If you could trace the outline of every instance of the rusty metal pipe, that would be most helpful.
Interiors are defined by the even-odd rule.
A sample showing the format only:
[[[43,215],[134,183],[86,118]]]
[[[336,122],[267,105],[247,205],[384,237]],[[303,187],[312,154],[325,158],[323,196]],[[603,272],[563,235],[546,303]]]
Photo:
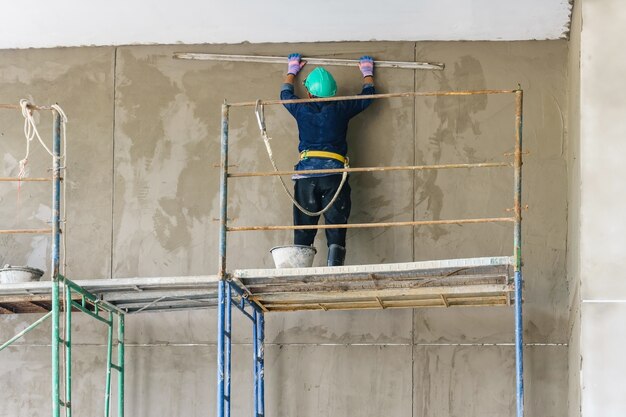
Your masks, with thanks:
[[[54,179],[51,178],[41,177],[26,178],[10,177],[0,177],[0,182],[50,182]]]
[[[523,110],[523,91],[519,88],[515,93],[515,136],[514,169],[514,210],[515,214],[514,237],[514,249],[515,271],[514,285],[515,289],[515,340],[516,388],[516,416],[520,417],[524,416],[523,344],[523,317],[522,313],[523,293],[522,260],[521,246],[522,234],[522,217],[521,213],[522,207],[522,167],[523,163],[522,142]]]
[[[220,280],[226,280],[226,272],[227,224],[228,204],[227,199],[228,177],[228,139],[229,117],[229,107],[225,102],[221,108],[221,136],[220,171],[220,219],[219,242],[219,257],[218,264],[219,270],[218,275]]]
[[[510,167],[511,163],[501,162],[494,163],[455,164],[424,165],[426,166],[402,166],[380,167],[367,167],[347,168],[307,170],[305,174],[331,173],[340,173],[347,172],[351,173],[358,172],[374,172],[397,171],[417,171],[426,170],[474,168],[489,168]],[[279,176],[300,174],[304,171],[273,171],[269,172],[251,172],[229,173],[228,177],[232,178],[239,177],[256,177]]]
[[[230,107],[248,107],[260,105],[295,104],[300,103],[323,102],[349,100],[378,99],[391,98],[427,96],[461,96],[482,95],[505,94],[512,94],[517,90],[468,90],[466,91],[449,91],[427,92],[415,92],[389,93],[366,95],[338,96],[334,97],[320,98],[281,100],[272,100],[232,103],[229,104]]]
[[[0,230],[0,234],[45,234],[52,233],[52,229],[50,228],[46,228],[48,229],[8,229]]]
[[[499,218],[465,219],[447,220],[431,220],[417,221],[395,222],[371,223],[340,224],[324,225],[303,225],[293,226],[289,225],[283,226],[251,226],[229,227],[226,230],[230,232],[249,231],[291,230],[324,229],[341,229],[364,228],[396,227],[407,226],[442,225],[491,223],[510,222],[515,222],[515,217],[502,217]]]
[[[21,111],[21,106],[18,104],[0,104],[0,109],[19,110]],[[27,107],[32,110],[51,110],[53,109],[49,106],[38,106],[30,104]]]

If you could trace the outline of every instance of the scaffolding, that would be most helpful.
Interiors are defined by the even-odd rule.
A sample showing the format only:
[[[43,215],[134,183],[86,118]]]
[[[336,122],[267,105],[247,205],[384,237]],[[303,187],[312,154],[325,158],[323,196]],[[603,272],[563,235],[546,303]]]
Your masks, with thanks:
[[[523,91],[519,88],[511,90],[413,92],[311,99],[259,101],[223,104],[221,114],[220,203],[218,275],[122,278],[71,281],[59,273],[60,199],[61,168],[59,164],[60,118],[55,114],[54,138],[56,155],[53,173],[53,203],[52,236],[52,281],[0,285],[0,313],[25,313],[51,310],[46,315],[1,347],[0,350],[48,318],[52,318],[52,417],[59,417],[62,406],[71,417],[71,332],[62,340],[59,329],[60,311],[65,310],[65,328],[71,328],[71,311],[80,311],[108,326],[105,398],[105,416],[109,415],[111,371],[118,371],[118,416],[124,416],[124,318],[126,314],[211,308],[217,308],[217,417],[230,417],[231,401],[231,381],[232,309],[239,310],[252,324],[253,348],[254,416],[265,416],[264,391],[264,340],[265,314],[270,312],[349,310],[430,307],[495,306],[513,307],[515,312],[515,374],[517,417],[523,417],[524,388],[523,379],[521,214],[522,158],[522,121]],[[326,173],[361,172],[414,171],[452,169],[513,168],[513,214],[509,217],[366,223],[339,225],[295,226],[291,225],[231,226],[228,222],[228,183],[232,178],[287,176],[295,171],[263,172],[230,172],[228,162],[229,128],[229,109],[236,108],[324,101],[447,96],[508,95],[515,96],[514,149],[512,162],[347,168],[321,171]],[[511,256],[473,258],[404,263],[283,269],[227,269],[227,234],[233,232],[330,228],[409,227],[429,225],[484,224],[505,223],[513,226],[513,251]],[[65,402],[60,400],[59,375],[59,345],[65,348]],[[113,341],[114,317],[117,317],[118,340]],[[117,344],[117,363],[113,363],[112,346]],[[58,296],[63,287],[64,301]]]
[[[86,290],[60,273],[61,245],[61,184],[64,179],[61,173],[66,169],[61,164],[63,157],[61,144],[63,116],[58,106],[41,107],[28,104],[24,107],[10,104],[1,104],[0,109],[21,109],[28,112],[49,110],[53,113],[52,156],[51,178],[3,177],[1,182],[50,182],[52,186],[52,204],[51,227],[44,229],[10,229],[0,230],[1,234],[49,234],[51,238],[51,280],[46,282],[37,282],[0,285],[0,314],[47,312],[43,316],[1,345],[0,351],[10,346],[26,334],[49,319],[51,323],[51,413],[52,417],[60,417],[63,408],[67,417],[72,416],[72,312],[79,311],[107,326],[107,356],[104,401],[104,417],[110,416],[111,376],[113,370],[118,372],[118,392],[117,413],[118,417],[124,417],[124,311]],[[113,331],[117,321],[117,363],[113,363]],[[63,372],[64,396],[61,395],[61,372]],[[61,333],[61,311],[64,311],[64,327]],[[44,294],[37,294],[37,288],[45,288]]]
[[[264,358],[263,353],[264,313],[279,311],[391,308],[402,307],[481,305],[515,305],[515,351],[516,415],[520,417],[524,414],[522,299],[521,214],[522,158],[522,126],[523,92],[519,86],[516,90],[412,92],[321,98],[224,103],[221,111],[220,206],[218,313],[217,382],[217,417],[230,417],[231,353],[231,304],[243,310],[240,305],[233,301],[232,294],[237,294],[253,308],[253,315],[243,312],[253,321],[254,375],[254,412],[256,417],[264,416]],[[413,171],[437,169],[514,168],[513,217],[484,218],[304,226],[285,225],[271,226],[228,226],[228,181],[233,178],[285,176],[296,174],[296,171],[252,172],[230,172],[228,163],[229,149],[229,109],[235,108],[285,104],[408,97],[494,95],[511,93],[515,98],[514,150],[512,163],[484,163],[356,168],[310,171],[318,173]],[[352,228],[411,227],[426,225],[477,224],[482,223],[513,223],[513,255],[508,257],[474,258],[424,262],[296,269],[267,269],[227,271],[227,233],[232,232],[307,229]]]

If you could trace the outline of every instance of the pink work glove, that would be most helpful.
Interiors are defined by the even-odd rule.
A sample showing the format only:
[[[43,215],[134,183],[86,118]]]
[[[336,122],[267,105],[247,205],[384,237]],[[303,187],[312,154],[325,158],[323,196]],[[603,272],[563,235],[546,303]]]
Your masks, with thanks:
[[[297,53],[293,53],[288,56],[288,69],[287,74],[297,75],[302,68],[306,63],[306,61],[302,61],[301,59],[301,55]]]
[[[369,56],[365,55],[367,56],[362,56],[359,60],[359,67],[363,77],[373,76],[374,66],[374,61],[373,57]]]

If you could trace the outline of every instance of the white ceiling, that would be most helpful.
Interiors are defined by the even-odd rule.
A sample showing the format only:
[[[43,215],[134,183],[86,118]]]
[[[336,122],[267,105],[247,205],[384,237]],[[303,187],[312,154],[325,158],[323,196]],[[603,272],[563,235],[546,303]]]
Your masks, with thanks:
[[[66,0],[21,2],[12,0],[4,2],[0,8],[0,49],[39,47],[102,45],[194,43],[288,42],[394,40],[504,40],[559,39],[567,36],[570,20],[571,0],[288,0],[212,0],[179,0],[175,2],[160,0]]]

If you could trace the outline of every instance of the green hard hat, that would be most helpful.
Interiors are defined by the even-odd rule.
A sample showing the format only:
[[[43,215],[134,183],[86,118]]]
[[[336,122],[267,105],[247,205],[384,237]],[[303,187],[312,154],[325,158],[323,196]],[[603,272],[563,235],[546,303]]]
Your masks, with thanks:
[[[336,94],[337,86],[333,77],[327,70],[322,67],[316,67],[307,77],[304,84],[309,92],[313,95],[319,97],[331,97]]]

